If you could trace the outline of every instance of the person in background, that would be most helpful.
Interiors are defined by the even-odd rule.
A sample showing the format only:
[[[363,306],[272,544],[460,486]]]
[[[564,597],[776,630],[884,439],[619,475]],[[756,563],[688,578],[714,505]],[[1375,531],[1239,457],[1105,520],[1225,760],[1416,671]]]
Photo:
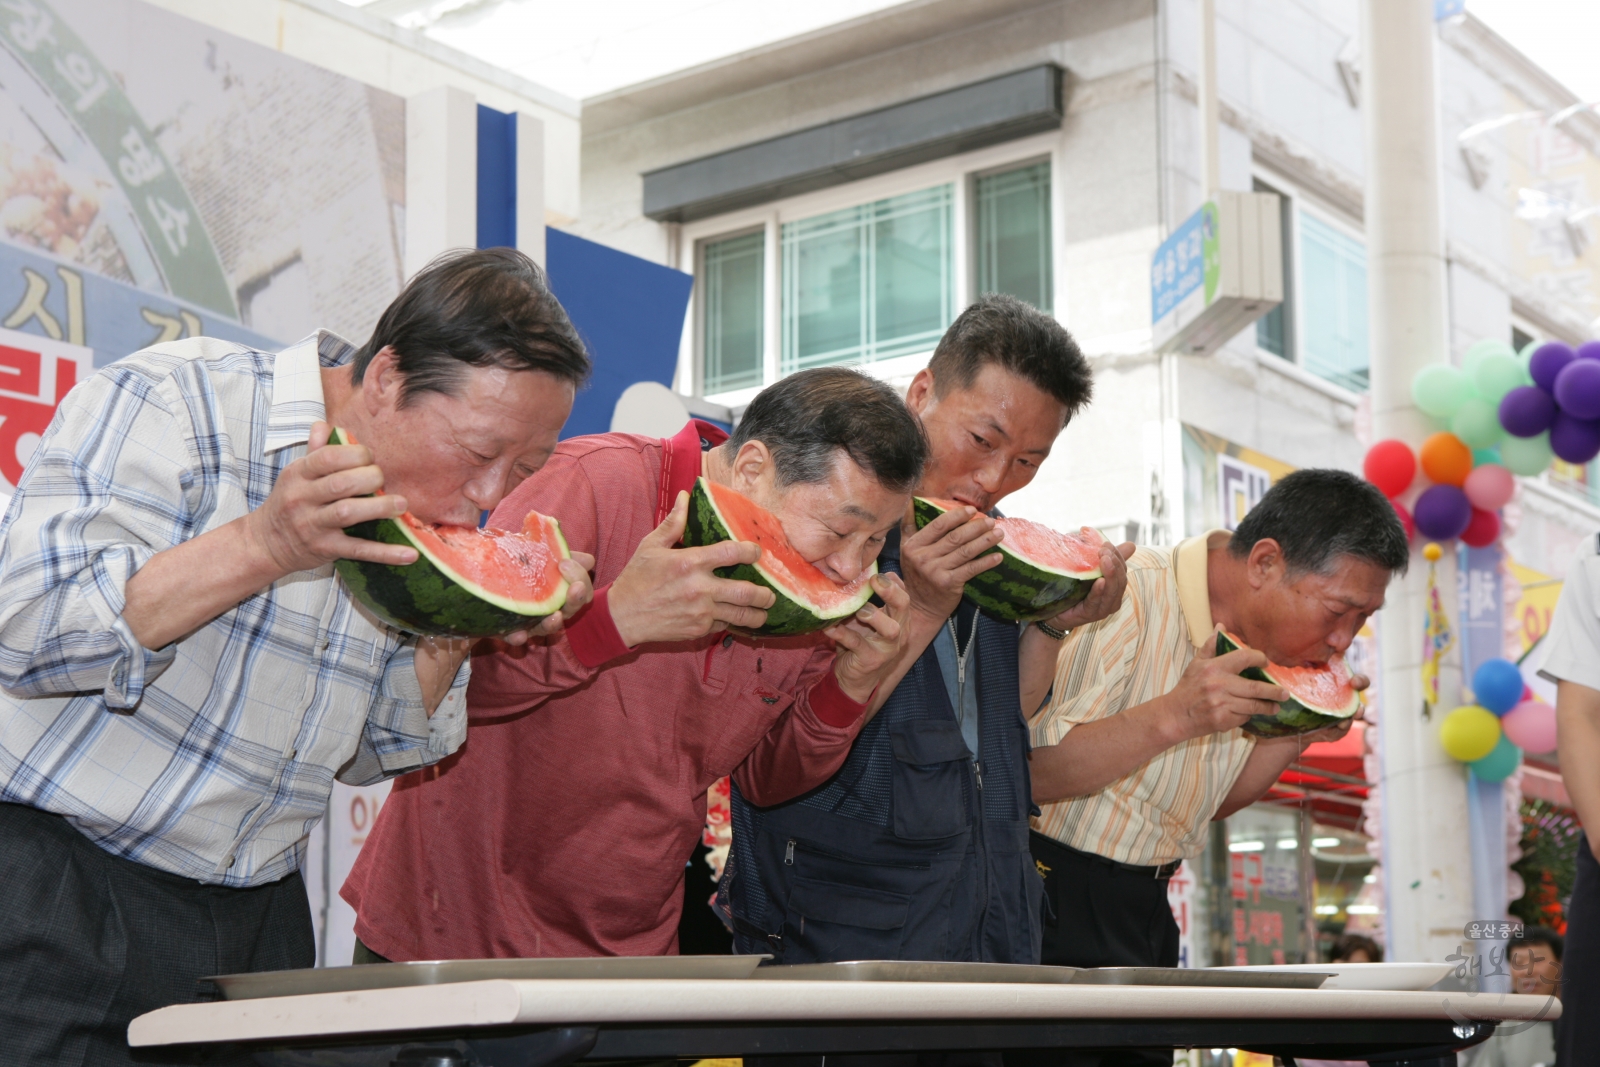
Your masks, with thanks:
[[[1372,938],[1358,934],[1345,933],[1339,936],[1334,943],[1330,952],[1329,963],[1375,963],[1382,962],[1383,950]]]
[[[1100,552],[1103,574],[1084,603],[1040,625],[1019,626],[982,616],[962,592],[966,580],[999,563],[995,507],[1030,483],[1070,419],[1091,398],[1091,369],[1070,335],[1055,319],[1012,297],[989,295],[960,314],[908,388],[906,403],[926,431],[933,452],[917,492],[960,504],[919,531],[909,514],[884,547],[881,566],[904,577],[912,602],[907,650],[878,693],[878,707],[836,775],[798,798],[777,805],[734,781],[732,851],[717,893],[732,915],[737,952],[774,954],[778,963],[879,959],[1037,963],[1040,931],[1040,880],[1026,846],[1030,799],[1025,715],[1045,699],[1063,631],[1106,615],[1122,601],[1125,553],[1107,546]],[[788,1058],[795,1067],[816,1057]]]
[[[1556,1062],[1556,1020],[1542,1019],[1537,1021],[1502,1023],[1488,1041],[1461,1054],[1460,1067],[1552,1067]],[[1520,938],[1509,941],[1507,956],[1513,993],[1561,1000],[1563,938],[1553,930],[1542,926],[1525,927]],[[1585,1059],[1569,1060],[1562,1063],[1586,1063]]]
[[[1233,532],[1215,530],[1166,549],[1140,548],[1129,561],[1127,595],[1117,614],[1069,634],[1061,649],[1050,706],[1033,721],[1033,796],[1044,807],[1031,841],[1052,907],[1044,938],[1043,963],[1074,966],[1176,966],[1179,934],[1168,904],[1166,883],[1184,859],[1201,854],[1212,820],[1225,818],[1260,798],[1308,743],[1343,737],[1351,721],[1306,735],[1260,740],[1239,729],[1253,715],[1272,715],[1286,695],[1278,686],[1241,677],[1240,671],[1272,662],[1295,666],[1321,665],[1346,650],[1367,620],[1383,603],[1388,582],[1410,561],[1406,535],[1393,508],[1375,487],[1344,470],[1309,469],[1292,472],[1273,485]],[[1101,1064],[1171,1063],[1170,1054],[1131,1053],[1099,1058]],[[1215,656],[1218,628],[1240,637],[1247,647]]]
[[[1600,532],[1583,541],[1566,575],[1546,640],[1551,644],[1539,674],[1557,684],[1558,758],[1564,783],[1582,827],[1600,828],[1600,536]],[[1592,1009],[1600,1003],[1600,865],[1596,859],[1600,838],[1589,837],[1586,829],[1577,847],[1575,883],[1567,908],[1563,985],[1566,1004],[1584,1007],[1564,1015],[1557,1025],[1557,1056],[1563,1066],[1590,1062],[1600,1047],[1600,1014]]]
[[[529,510],[560,517],[568,543],[597,557],[595,603],[556,640],[475,660],[468,741],[454,759],[396,783],[341,893],[357,911],[356,961],[675,954],[687,859],[700,839],[710,783],[731,773],[745,791],[771,802],[786,800],[829,776],[846,756],[870,701],[900,653],[908,598],[897,576],[875,575],[871,586],[884,601],[810,637],[761,640],[722,631],[761,626],[775,598],[764,586],[716,577],[714,569],[758,560],[760,546],[729,541],[699,548],[677,548],[697,477],[737,490],[776,515],[793,550],[836,582],[856,581],[871,569],[888,531],[898,526],[928,455],[923,433],[892,388],[853,370],[833,366],[798,372],[765,389],[750,403],[731,439],[709,424],[692,423],[671,440],[615,433],[565,440],[546,469],[526,482],[496,511],[495,524],[518,529]]]
[[[201,336],[153,346],[104,368],[69,392],[26,469],[0,529],[0,965],[0,1045],[7,1063],[128,1064],[127,1023],[147,1010],[200,999],[199,978],[220,973],[312,967],[314,932],[300,866],[335,779],[363,785],[440,760],[466,736],[464,642],[420,640],[380,625],[350,597],[331,568],[339,557],[410,564],[415,550],[347,537],[344,527],[410,510],[419,520],[470,525],[547,460],[591,363],[539,267],[512,249],[490,249],[442,257],[409,281],[360,349],[325,331],[275,354]],[[590,597],[582,556],[561,566],[574,612]],[[361,445],[327,446],[330,422],[348,430]],[[541,630],[561,629],[559,612]]]

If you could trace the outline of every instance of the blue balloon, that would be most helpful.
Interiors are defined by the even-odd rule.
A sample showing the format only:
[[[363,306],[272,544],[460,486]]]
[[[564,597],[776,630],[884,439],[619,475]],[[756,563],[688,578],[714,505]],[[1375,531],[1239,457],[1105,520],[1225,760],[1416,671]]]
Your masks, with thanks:
[[[1493,750],[1485,756],[1468,764],[1474,776],[1485,782],[1500,782],[1515,772],[1522,759],[1522,750],[1502,734]]]
[[[1496,658],[1484,662],[1474,674],[1472,685],[1474,697],[1479,705],[1502,717],[1520,702],[1525,685],[1521,672],[1515,665],[1506,659]]]

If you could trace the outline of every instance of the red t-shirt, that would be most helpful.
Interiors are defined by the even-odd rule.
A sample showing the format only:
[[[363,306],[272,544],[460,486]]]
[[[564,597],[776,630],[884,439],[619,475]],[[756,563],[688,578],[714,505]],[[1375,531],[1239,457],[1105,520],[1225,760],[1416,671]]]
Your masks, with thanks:
[[[571,548],[595,555],[596,601],[557,639],[511,652],[473,657],[467,742],[446,761],[398,779],[341,893],[357,912],[356,934],[374,952],[396,961],[460,958],[675,954],[685,866],[701,834],[709,785],[731,772],[746,797],[763,806],[789,799],[826,780],[844,761],[866,708],[841,692],[832,673],[833,647],[820,637],[760,643],[727,634],[627,650],[610,619],[605,593],[639,544],[701,472],[701,434],[723,436],[712,426],[692,423],[669,441],[616,433],[571,439],[494,511],[494,526],[519,530],[529,509],[558,517]]]

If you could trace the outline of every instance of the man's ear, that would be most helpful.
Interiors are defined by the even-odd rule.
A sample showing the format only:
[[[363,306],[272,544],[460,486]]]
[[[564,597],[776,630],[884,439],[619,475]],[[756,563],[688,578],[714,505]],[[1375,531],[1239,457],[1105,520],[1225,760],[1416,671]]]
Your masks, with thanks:
[[[1253,545],[1246,559],[1246,576],[1252,588],[1258,590],[1281,581],[1286,571],[1286,566],[1280,544],[1271,538],[1262,538]]]
[[[748,497],[765,476],[770,476],[773,458],[767,446],[759,440],[749,440],[742,445],[732,459],[730,466],[731,486]]]
[[[381,411],[398,409],[402,401],[404,378],[397,364],[396,355],[391,346],[384,346],[372,358],[365,369],[359,388],[362,395],[362,403],[369,416],[377,416]]]
[[[905,402],[908,409],[920,417],[929,409],[936,400],[935,386],[932,369],[925,367],[917,372],[907,390]]]

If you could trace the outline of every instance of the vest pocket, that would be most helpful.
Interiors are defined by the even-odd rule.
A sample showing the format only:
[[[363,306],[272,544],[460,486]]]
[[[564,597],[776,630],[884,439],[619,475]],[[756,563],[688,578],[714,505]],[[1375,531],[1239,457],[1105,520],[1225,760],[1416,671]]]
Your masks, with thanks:
[[[967,827],[966,781],[972,756],[956,723],[934,720],[911,720],[890,726],[891,743],[895,760],[892,782],[892,808],[893,830],[897,837],[914,840],[938,839],[961,834]]]
[[[910,903],[909,895],[830,883],[813,882],[798,878],[793,882],[786,911],[784,963],[898,958]]]

